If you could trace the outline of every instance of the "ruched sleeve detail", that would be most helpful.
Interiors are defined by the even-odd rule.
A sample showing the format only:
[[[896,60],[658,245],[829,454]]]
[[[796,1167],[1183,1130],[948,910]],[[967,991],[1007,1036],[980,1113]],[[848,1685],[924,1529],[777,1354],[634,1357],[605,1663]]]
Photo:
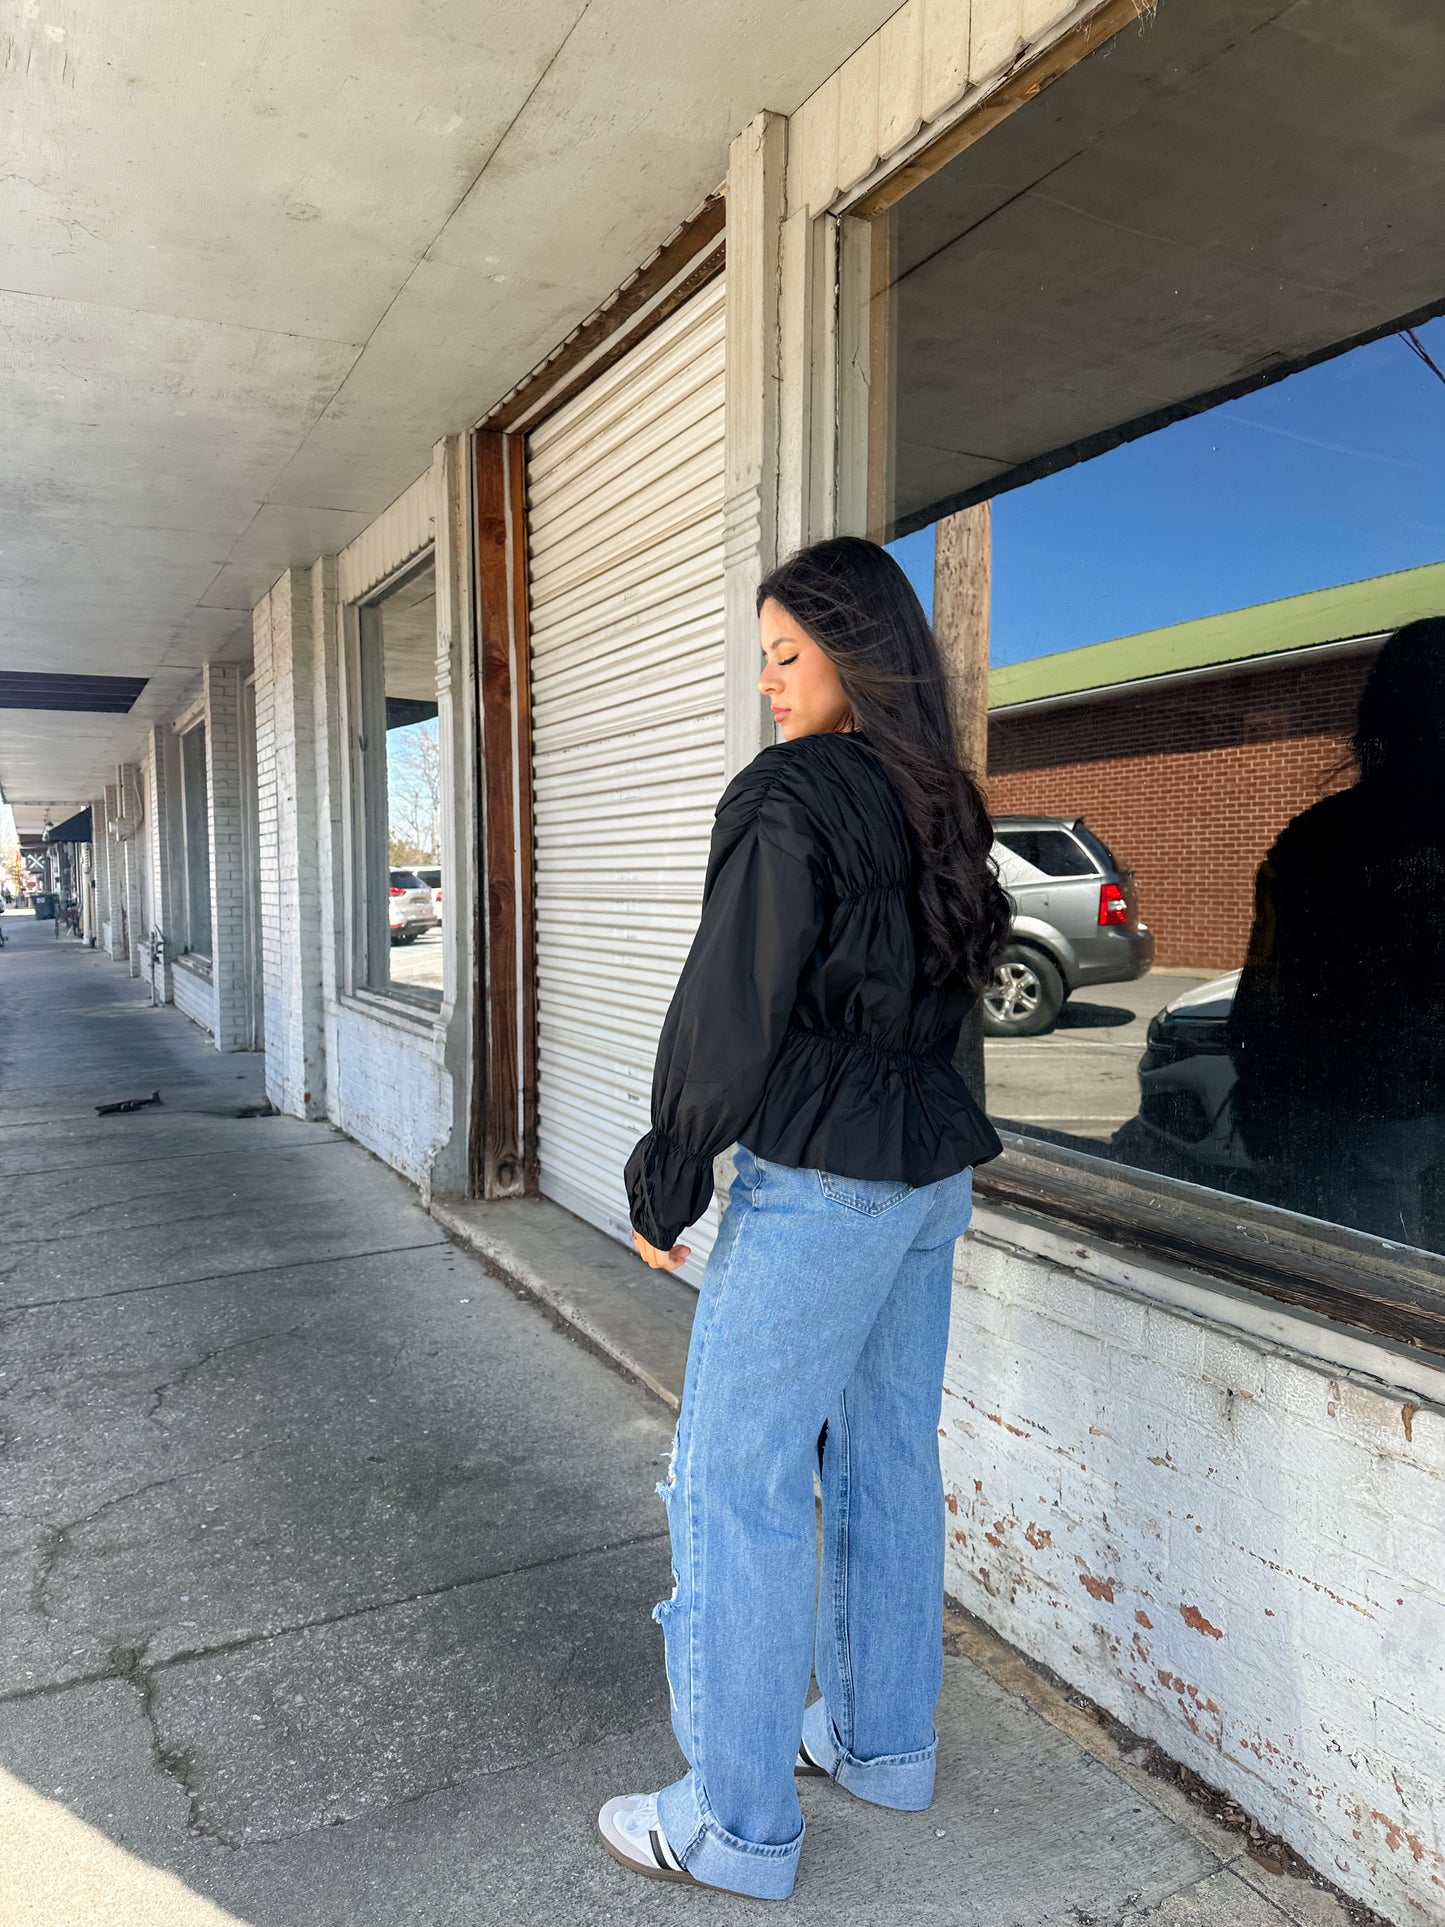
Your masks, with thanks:
[[[816,838],[788,779],[789,768],[782,745],[764,751],[729,787],[717,809],[699,927],[663,1025],[653,1078],[651,1131],[639,1142],[625,1168],[632,1224],[650,1244],[666,1251],[703,1212],[711,1196],[713,1158],[732,1144],[756,1109],[794,1011],[800,976],[819,941],[826,917],[825,886]]]

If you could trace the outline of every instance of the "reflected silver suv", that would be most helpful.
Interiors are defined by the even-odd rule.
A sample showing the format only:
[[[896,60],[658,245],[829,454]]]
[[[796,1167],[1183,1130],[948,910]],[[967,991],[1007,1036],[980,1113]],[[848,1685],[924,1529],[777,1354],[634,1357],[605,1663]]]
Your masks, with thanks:
[[[440,919],[436,911],[432,892],[413,870],[393,867],[389,873],[389,915],[391,944],[410,944],[427,931],[438,926]]]
[[[993,856],[1014,912],[1009,941],[983,1000],[983,1029],[989,1037],[1035,1036],[1053,1025],[1067,997],[1082,986],[1135,980],[1151,968],[1154,944],[1152,934],[1139,919],[1134,879],[1080,817],[1002,816],[995,819]]]

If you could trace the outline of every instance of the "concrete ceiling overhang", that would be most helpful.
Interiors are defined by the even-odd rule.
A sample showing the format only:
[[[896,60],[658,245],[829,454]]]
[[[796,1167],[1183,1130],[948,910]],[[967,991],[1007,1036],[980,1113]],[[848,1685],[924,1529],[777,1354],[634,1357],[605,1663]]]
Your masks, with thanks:
[[[249,653],[249,610],[282,570],[343,546],[424,469],[436,438],[467,428],[620,284],[720,183],[730,140],[761,107],[790,111],[893,11],[894,0],[817,0],[782,8],[755,0],[488,0],[435,0],[411,8],[377,1],[139,0],[26,0],[0,35],[0,668],[147,675],[149,688],[126,718],[0,711],[0,783],[11,802],[73,806],[90,798],[213,657]]]
[[[1163,0],[1153,15],[1125,30],[902,200],[890,218],[890,326],[894,347],[893,521],[896,533],[1065,465],[1445,304],[1445,124],[1441,110],[1445,15],[1438,0]]]

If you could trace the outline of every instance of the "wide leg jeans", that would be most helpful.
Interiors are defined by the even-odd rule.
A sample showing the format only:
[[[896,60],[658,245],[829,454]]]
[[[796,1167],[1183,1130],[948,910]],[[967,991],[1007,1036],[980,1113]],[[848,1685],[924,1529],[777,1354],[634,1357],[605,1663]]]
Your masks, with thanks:
[[[697,1879],[763,1898],[785,1898],[793,1884],[804,1830],[793,1772],[800,1736],[815,1759],[855,1795],[883,1806],[919,1810],[932,1801],[936,1740],[932,1719],[942,1679],[943,1498],[937,1442],[955,1245],[971,1214],[971,1172],[919,1188],[776,1165],[739,1148],[735,1181],[697,1305],[673,1460],[659,1489],[668,1510],[675,1590],[655,1611],[664,1632],[672,1724],[691,1770],[659,1795],[659,1815],[669,1843]],[[823,1566],[817,1564],[814,1471],[822,1470]],[[812,1671],[822,1695],[804,1712]]]

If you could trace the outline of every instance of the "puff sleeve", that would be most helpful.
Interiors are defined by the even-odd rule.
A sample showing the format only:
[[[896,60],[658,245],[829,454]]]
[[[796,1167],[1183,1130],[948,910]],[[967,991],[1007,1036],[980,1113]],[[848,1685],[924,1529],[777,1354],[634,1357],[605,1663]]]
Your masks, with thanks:
[[[758,1105],[793,1011],[800,979],[824,928],[826,909],[823,864],[806,808],[792,793],[786,744],[765,750],[731,784],[718,805],[707,870],[701,920],[662,1028],[652,1087],[652,1130],[637,1144],[625,1168],[632,1225],[651,1244],[666,1251],[704,1211],[713,1193],[713,1157],[733,1143]]]

